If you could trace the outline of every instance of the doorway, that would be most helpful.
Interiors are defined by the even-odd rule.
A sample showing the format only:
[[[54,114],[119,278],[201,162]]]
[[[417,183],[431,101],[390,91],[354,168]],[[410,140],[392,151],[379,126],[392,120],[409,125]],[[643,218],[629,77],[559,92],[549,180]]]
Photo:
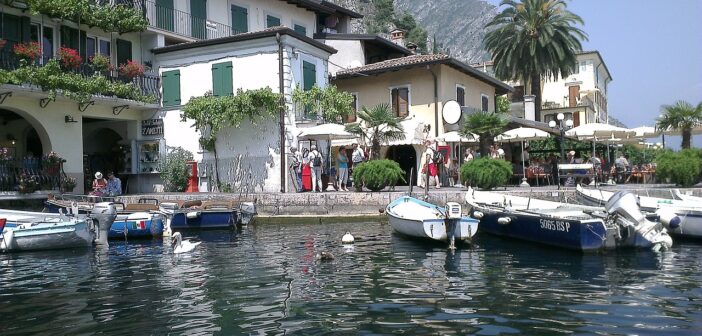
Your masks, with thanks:
[[[391,146],[388,150],[386,157],[388,159],[397,162],[405,173],[405,182],[401,181],[397,184],[403,186],[408,186],[409,184],[416,185],[417,168],[417,156],[416,151],[412,145],[400,145],[396,146]],[[412,173],[412,178],[409,177]]]

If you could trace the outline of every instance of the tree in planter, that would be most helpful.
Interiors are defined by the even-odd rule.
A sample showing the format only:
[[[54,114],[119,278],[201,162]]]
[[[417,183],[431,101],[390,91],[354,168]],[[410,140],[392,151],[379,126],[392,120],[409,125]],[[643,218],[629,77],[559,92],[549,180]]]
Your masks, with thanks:
[[[329,85],[324,88],[321,88],[315,85],[309,90],[304,90],[298,87],[295,88],[292,95],[292,101],[297,104],[304,107],[309,114],[321,116],[324,121],[330,123],[342,123],[348,115],[352,113],[353,96],[349,92],[340,91],[333,85]]]
[[[493,141],[494,137],[502,133],[507,125],[508,121],[503,113],[499,113],[483,111],[477,111],[468,115],[463,124],[460,132],[462,136],[468,137],[469,132],[480,136],[479,143],[479,148],[481,157],[486,157],[490,155],[488,145]]]
[[[686,149],[679,152],[666,151],[660,154],[656,159],[656,175],[660,178],[664,179],[669,178],[674,183],[679,186],[686,187],[690,187],[700,182],[700,175],[702,171],[702,160],[700,150]]]
[[[460,171],[462,181],[471,186],[476,186],[483,189],[488,190],[504,185],[507,183],[512,175],[512,167],[510,163],[501,159],[493,159],[489,157],[483,157],[469,161],[462,165]]]
[[[702,124],[702,102],[695,106],[693,106],[688,102],[681,100],[672,105],[662,105],[663,114],[656,120],[656,130],[663,131],[670,129],[680,131],[682,135],[682,140],[681,149],[689,149],[691,145],[692,130],[693,128]]]
[[[405,173],[400,167],[397,162],[390,160],[375,160],[366,162],[354,167],[353,174],[353,180],[358,181],[356,184],[357,191],[363,186],[372,191],[379,191],[388,186],[395,186],[399,180],[405,181],[404,175]]]
[[[190,170],[188,169],[187,162],[193,160],[193,154],[190,152],[180,147],[176,147],[169,152],[161,164],[160,171],[160,176],[164,183],[164,187],[165,191],[174,192],[184,192],[187,188]]]
[[[216,137],[221,130],[228,127],[239,127],[244,120],[249,120],[254,123],[273,119],[279,110],[281,95],[273,92],[270,87],[258,89],[245,91],[238,89],[236,95],[220,96],[213,96],[211,90],[199,97],[192,97],[185,106],[181,114],[182,122],[190,119],[196,121],[193,125],[201,134],[199,141],[202,148],[212,152],[214,156],[216,189],[221,185],[218,172],[218,159],[216,147]]]
[[[361,121],[346,125],[346,131],[359,136],[367,143],[371,143],[371,159],[375,160],[380,158],[380,153],[381,145],[391,141],[404,139],[405,135],[403,127],[401,123],[402,119],[394,116],[388,104],[379,104],[369,110],[365,106],[356,114]]]

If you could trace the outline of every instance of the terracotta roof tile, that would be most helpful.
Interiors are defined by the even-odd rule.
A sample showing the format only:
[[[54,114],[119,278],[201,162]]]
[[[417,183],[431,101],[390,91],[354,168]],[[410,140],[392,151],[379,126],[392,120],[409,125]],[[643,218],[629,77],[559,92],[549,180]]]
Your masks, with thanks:
[[[404,57],[387,60],[375,63],[368,64],[363,66],[344,70],[337,72],[337,76],[341,76],[359,73],[370,72],[380,70],[403,67],[415,65],[421,65],[425,63],[433,63],[439,61],[451,59],[448,55],[440,54],[433,54],[431,55],[412,55]]]

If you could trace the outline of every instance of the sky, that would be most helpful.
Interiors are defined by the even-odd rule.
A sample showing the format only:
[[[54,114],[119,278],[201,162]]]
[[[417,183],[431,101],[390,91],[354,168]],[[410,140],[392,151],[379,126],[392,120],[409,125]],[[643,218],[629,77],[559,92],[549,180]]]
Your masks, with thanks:
[[[685,100],[696,106],[702,99],[702,0],[572,0],[567,2],[570,11],[580,16],[586,22],[582,28],[588,35],[589,40],[583,42],[583,50],[599,50],[613,78],[609,85],[608,106],[610,114],[631,128],[641,126],[653,126],[656,118],[661,114],[661,105],[672,104],[678,100]],[[666,147],[679,148],[681,138],[666,136]],[[702,148],[702,135],[693,136],[693,146]],[[500,0],[487,0],[490,4],[499,5]]]

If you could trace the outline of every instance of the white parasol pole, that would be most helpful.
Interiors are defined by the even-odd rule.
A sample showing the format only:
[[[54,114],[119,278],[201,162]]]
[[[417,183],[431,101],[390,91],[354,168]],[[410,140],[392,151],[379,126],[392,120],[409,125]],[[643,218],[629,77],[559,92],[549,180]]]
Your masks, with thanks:
[[[524,140],[522,140],[521,143],[521,147],[522,151],[520,154],[522,160],[523,176],[523,180],[520,186],[525,187],[530,187],[530,185],[528,184],[525,172],[525,161],[523,153],[524,151]]]

